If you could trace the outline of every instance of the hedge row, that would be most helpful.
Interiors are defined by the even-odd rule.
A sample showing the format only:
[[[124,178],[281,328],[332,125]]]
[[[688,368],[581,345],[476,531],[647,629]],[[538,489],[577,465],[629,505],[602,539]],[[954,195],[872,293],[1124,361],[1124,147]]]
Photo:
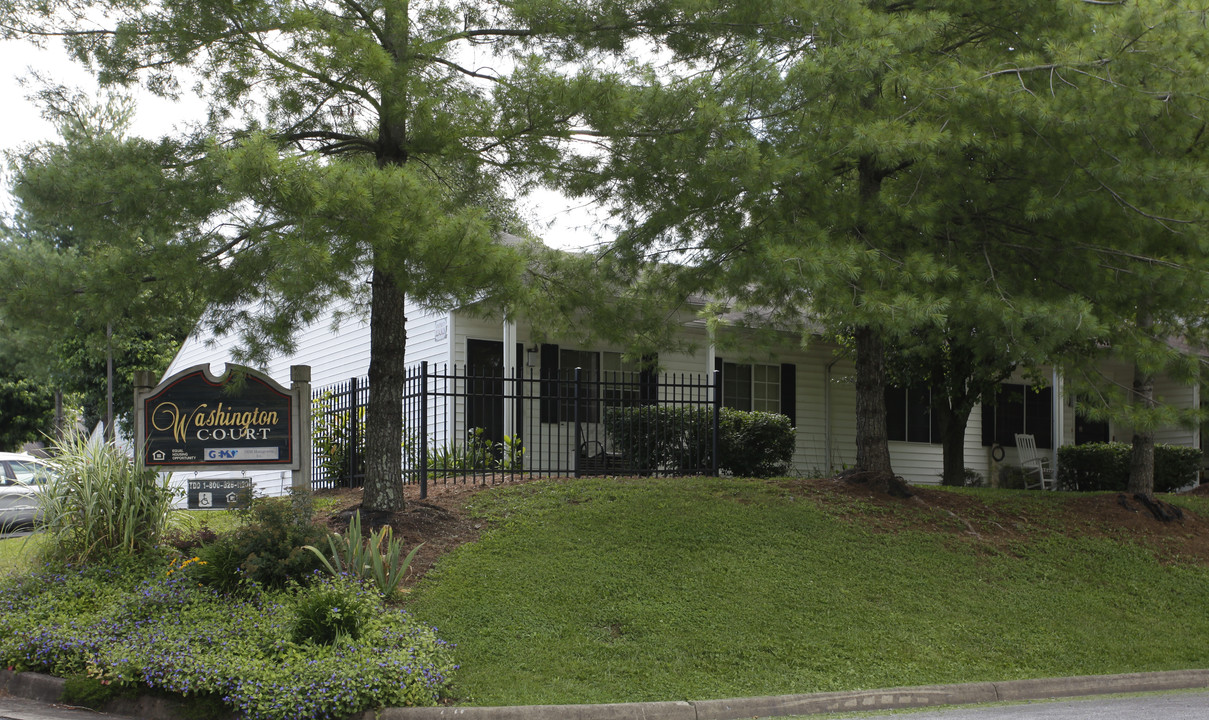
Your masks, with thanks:
[[[1131,444],[1114,442],[1061,446],[1058,451],[1058,488],[1066,490],[1095,491],[1123,491],[1127,488],[1132,449]],[[1170,492],[1194,482],[1202,461],[1202,451],[1197,448],[1163,445],[1155,445],[1154,492]]]
[[[606,412],[605,427],[624,466],[647,472],[657,472],[664,469],[706,469],[712,467],[713,431],[713,410],[704,408],[680,408],[660,406],[612,408]],[[741,411],[722,407],[719,418],[719,468],[738,476],[767,477],[784,474],[789,471],[795,444],[794,429],[787,417],[775,413]]]

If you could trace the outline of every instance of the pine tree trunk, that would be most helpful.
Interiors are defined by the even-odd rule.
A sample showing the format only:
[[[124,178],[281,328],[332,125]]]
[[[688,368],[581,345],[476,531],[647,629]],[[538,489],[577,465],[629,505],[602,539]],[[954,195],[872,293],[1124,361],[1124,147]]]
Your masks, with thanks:
[[[370,330],[371,348],[368,376],[369,394],[365,428],[366,450],[366,473],[362,507],[367,512],[396,512],[404,509],[401,442],[403,436],[402,403],[406,377],[405,353],[406,345],[406,318],[404,294],[387,272],[375,266],[373,271]]]
[[[368,375],[369,399],[366,415],[366,471],[362,507],[367,512],[396,512],[404,509],[401,443],[403,436],[402,404],[406,381],[406,309],[404,293],[383,263],[383,259],[375,252],[373,262],[370,333],[371,351]],[[377,162],[380,167],[401,166],[409,160],[406,149],[408,107],[405,57],[410,40],[409,7],[407,0],[392,0],[384,3],[384,47],[394,60],[401,77],[383,87],[377,144]]]
[[[1152,429],[1134,430],[1132,441],[1132,449],[1130,469],[1127,491],[1131,494],[1137,495],[1152,496],[1154,488],[1154,456],[1155,434]],[[1134,402],[1148,409],[1155,407],[1154,386],[1154,376],[1145,372],[1135,364],[1133,387]]]
[[[863,325],[855,330],[856,370],[856,415],[857,435],[856,470],[878,480],[893,478],[886,425],[884,347],[881,337],[875,329]]]
[[[955,411],[945,406],[939,420],[942,445],[943,468],[942,473],[942,484],[948,486],[965,486],[964,446],[966,430],[970,413],[968,409]],[[934,405],[933,412],[938,411]]]

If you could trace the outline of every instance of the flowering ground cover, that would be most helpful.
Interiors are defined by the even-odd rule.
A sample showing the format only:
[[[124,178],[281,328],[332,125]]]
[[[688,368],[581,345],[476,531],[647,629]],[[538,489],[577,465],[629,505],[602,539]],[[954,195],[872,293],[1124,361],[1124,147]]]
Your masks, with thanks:
[[[375,707],[435,704],[455,668],[450,647],[438,638],[434,629],[421,624],[401,609],[387,606],[377,591],[346,579],[317,576],[306,586],[295,584],[281,591],[254,591],[242,596],[223,595],[198,584],[192,575],[195,563],[164,560],[159,566],[127,562],[123,566],[46,569],[10,576],[0,583],[0,611],[6,622],[6,632],[0,634],[0,658],[11,669],[40,671],[67,678],[86,678],[114,690],[155,690],[201,700],[251,719],[340,718]],[[325,637],[315,629],[334,625],[340,630]]]

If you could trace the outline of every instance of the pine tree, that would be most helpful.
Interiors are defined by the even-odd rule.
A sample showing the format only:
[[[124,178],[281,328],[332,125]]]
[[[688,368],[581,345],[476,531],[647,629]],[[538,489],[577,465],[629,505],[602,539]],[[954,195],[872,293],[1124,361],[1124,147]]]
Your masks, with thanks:
[[[513,14],[507,4],[477,5],[430,0],[191,0],[141,5],[112,0],[8,1],[0,6],[0,26],[8,37],[63,38],[73,55],[92,66],[103,85],[135,84],[167,96],[194,88],[208,98],[208,114],[192,136],[172,141],[175,171],[192,174],[199,195],[218,202],[218,208],[167,245],[194,258],[193,286],[202,288],[209,303],[206,321],[218,332],[242,332],[246,362],[257,362],[273,349],[289,348],[293,332],[338,297],[368,308],[371,336],[365,509],[391,511],[403,508],[400,439],[406,341],[405,299],[429,306],[447,306],[480,297],[488,288],[496,298],[507,297],[524,266],[516,251],[495,241],[502,229],[517,229],[505,190],[525,187],[536,170],[558,163],[582,107],[605,104],[598,88],[610,86],[556,64],[579,57],[570,29],[593,29],[595,21],[577,16],[575,2],[533,2]],[[541,21],[527,26],[520,13]]]
[[[1094,3],[1045,0],[899,2],[882,0],[644,3],[655,43],[664,48],[629,95],[630,113],[598,118],[599,131],[615,139],[589,172],[568,173],[568,186],[615,202],[624,232],[613,252],[623,258],[678,257],[698,289],[785,318],[806,313],[852,335],[856,353],[857,469],[866,477],[888,483],[892,477],[884,419],[886,349],[943,330],[997,334],[1021,363],[1054,362],[1135,322],[1129,307],[1170,274],[1203,275],[1204,82],[1208,52],[1200,6],[1183,2]],[[1202,293],[1165,295],[1166,317],[1201,315]],[[1181,250],[1171,262],[1156,247],[1166,243]],[[1128,274],[1144,282],[1113,282],[1113,272]]]

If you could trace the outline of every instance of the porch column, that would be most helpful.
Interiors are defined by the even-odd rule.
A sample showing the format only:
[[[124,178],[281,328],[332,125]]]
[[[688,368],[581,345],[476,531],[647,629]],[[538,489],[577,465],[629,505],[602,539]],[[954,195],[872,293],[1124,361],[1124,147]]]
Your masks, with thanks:
[[[502,326],[504,381],[502,385],[504,394],[503,403],[503,431],[506,437],[515,437],[515,403],[516,387],[512,382],[516,375],[518,369],[516,365],[516,343],[517,333],[515,321],[506,317]]]
[[[1056,478],[1058,470],[1058,449],[1063,442],[1065,427],[1065,409],[1066,405],[1064,395],[1064,378],[1059,368],[1055,366],[1052,370],[1052,416],[1053,420],[1052,439],[1052,458],[1051,462]]]

